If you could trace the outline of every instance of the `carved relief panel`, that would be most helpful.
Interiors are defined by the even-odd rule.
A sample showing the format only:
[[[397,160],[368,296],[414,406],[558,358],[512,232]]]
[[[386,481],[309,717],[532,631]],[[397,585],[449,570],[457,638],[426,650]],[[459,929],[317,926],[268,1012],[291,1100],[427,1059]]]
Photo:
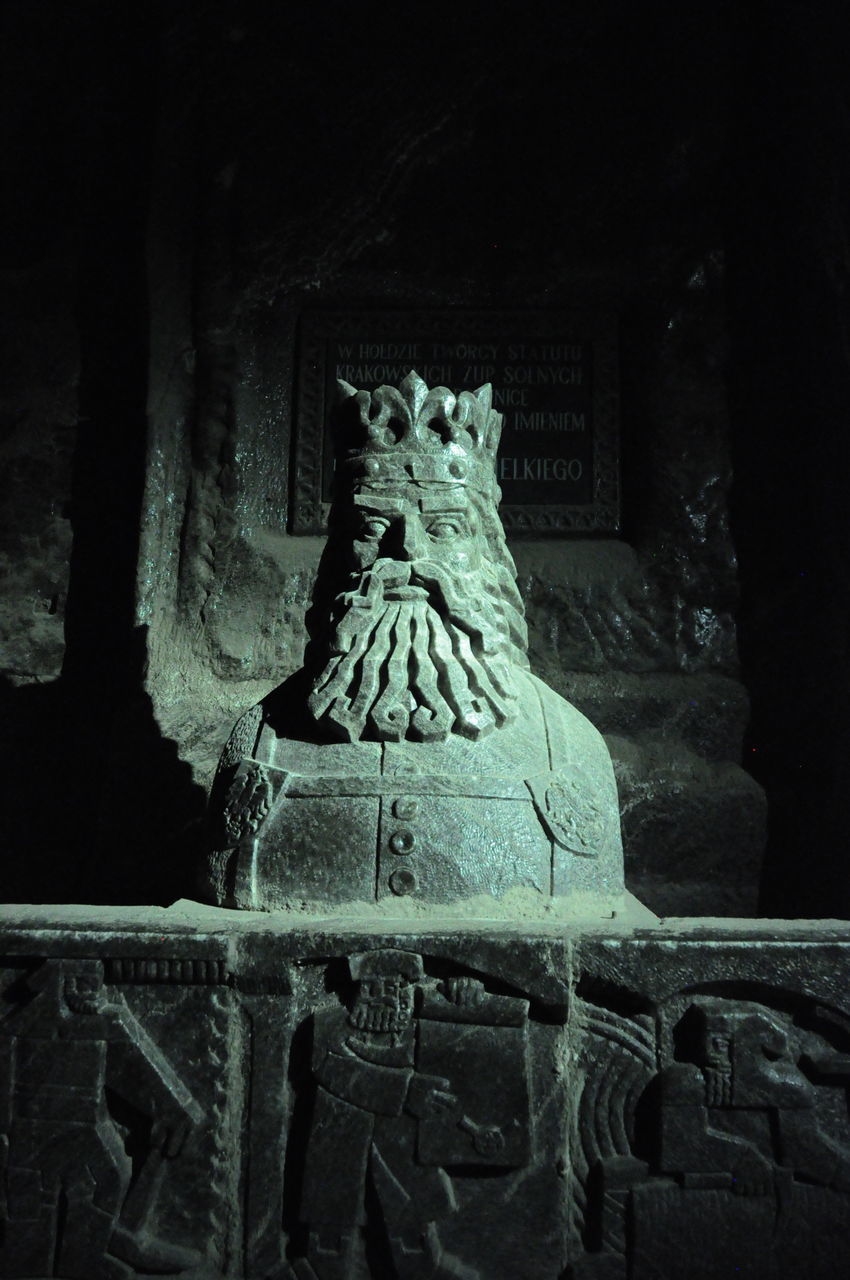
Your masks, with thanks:
[[[228,1097],[226,1064],[230,1014],[228,993],[219,986],[221,975],[217,961],[159,957],[155,960],[41,959],[10,961],[2,971],[2,1017],[0,1021],[0,1202],[2,1206],[0,1274],[13,1280],[35,1277],[123,1280],[148,1274],[213,1278],[227,1249],[228,1126],[235,1099]]]
[[[570,983],[571,951],[557,938],[455,933],[445,936],[262,930],[254,923],[240,935],[191,940],[181,949],[164,938],[120,936],[109,955],[100,934],[87,957],[47,959],[27,951],[0,967],[0,1274],[8,1280],[131,1280],[159,1276],[206,1280],[703,1280],[739,1273],[764,1280],[829,1280],[847,1269],[846,1223],[850,1209],[850,1017],[842,1008],[842,964],[824,947],[791,984],[789,951],[779,960],[758,947],[676,949],[627,938],[593,952],[600,966]],[[708,977],[683,989],[681,977],[702,970]],[[781,970],[786,987],[763,980]]]
[[[296,1276],[303,1280],[350,1280],[370,1276],[484,1278],[559,1274],[565,1262],[565,1209],[559,1168],[565,1083],[559,1068],[563,1015],[497,978],[412,951],[384,947],[305,969],[294,983],[293,998],[304,1014],[293,1024],[287,1083],[281,1094],[283,1126],[288,1134],[281,1199],[283,1235],[268,1226],[247,1266],[251,1275]],[[269,1121],[266,1113],[257,1116],[256,1127]],[[259,1152],[258,1132],[251,1148]]]
[[[850,1019],[841,1012],[780,991],[738,983],[718,983],[672,997],[651,1013],[582,1006],[588,1032],[582,1059],[596,1067],[586,1075],[577,1120],[579,1158],[575,1165],[585,1254],[572,1261],[571,1276],[706,1280],[735,1271],[769,1280],[796,1275],[828,1280],[845,1251],[846,1220],[850,1209],[850,1121],[847,1092],[850,1075]]]

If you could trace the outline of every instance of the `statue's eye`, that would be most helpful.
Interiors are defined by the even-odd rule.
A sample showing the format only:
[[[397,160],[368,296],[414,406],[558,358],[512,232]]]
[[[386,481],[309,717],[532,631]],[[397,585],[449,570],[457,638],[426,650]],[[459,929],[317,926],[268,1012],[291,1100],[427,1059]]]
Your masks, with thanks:
[[[384,534],[388,526],[388,522],[377,518],[372,518],[365,521],[360,527],[359,536],[361,539],[372,540],[381,538]]]
[[[443,518],[431,523],[428,527],[428,532],[431,537],[437,540],[446,541],[459,537],[463,531],[461,523],[455,520]]]

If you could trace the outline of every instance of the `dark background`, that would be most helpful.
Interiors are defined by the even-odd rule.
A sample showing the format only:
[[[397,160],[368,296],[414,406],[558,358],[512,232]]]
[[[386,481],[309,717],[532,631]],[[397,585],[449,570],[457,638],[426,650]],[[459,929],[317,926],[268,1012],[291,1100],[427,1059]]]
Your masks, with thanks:
[[[408,5],[65,2],[19,0],[0,13],[3,55],[0,466],[2,822],[8,900],[162,902],[190,893],[206,784],[229,718],[296,665],[310,548],[285,535],[296,323],[305,306],[586,306],[616,312],[621,328],[624,546],[548,551],[558,583],[588,576],[576,609],[594,608],[622,661],[587,659],[551,636],[563,587],[527,571],[533,661],[548,679],[606,713],[616,679],[628,692],[630,733],[668,744],[673,706],[697,705],[688,733],[707,759],[716,704],[672,691],[746,687],[751,710],[712,758],[744,768],[768,793],[767,853],[746,864],[764,914],[846,916],[850,910],[845,828],[850,763],[848,729],[848,155],[847,29],[838,5],[621,3]],[[662,798],[655,830],[672,831],[653,882],[701,879],[676,853],[696,830],[725,849],[710,874],[734,876],[735,835],[712,827],[711,806],[671,819]],[[628,554],[632,587],[609,589],[606,566]],[[281,601],[277,632],[266,634],[269,601]],[[672,775],[660,770],[653,785],[660,797]],[[633,867],[648,857],[635,833]]]

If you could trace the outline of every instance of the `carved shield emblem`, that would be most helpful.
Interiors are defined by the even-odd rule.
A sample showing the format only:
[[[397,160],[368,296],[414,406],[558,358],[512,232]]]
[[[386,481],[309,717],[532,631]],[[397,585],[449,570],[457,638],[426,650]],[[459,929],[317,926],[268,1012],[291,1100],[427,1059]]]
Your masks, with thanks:
[[[597,799],[589,779],[581,776],[547,775],[526,780],[539,816],[552,839],[561,847],[582,856],[597,856],[606,834],[606,809]]]
[[[224,825],[228,840],[235,844],[247,835],[256,833],[269,811],[271,796],[271,787],[266,767],[254,761],[244,761],[239,767],[227,793],[224,810]]]

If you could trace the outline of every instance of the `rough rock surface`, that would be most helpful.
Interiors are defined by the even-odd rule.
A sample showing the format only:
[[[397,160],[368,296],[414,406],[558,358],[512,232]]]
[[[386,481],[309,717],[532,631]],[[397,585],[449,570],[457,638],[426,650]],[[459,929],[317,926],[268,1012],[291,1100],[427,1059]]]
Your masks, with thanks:
[[[70,506],[73,456],[78,415],[77,390],[79,367],[70,267],[61,260],[0,273],[0,284],[7,304],[0,313],[0,358],[4,372],[0,402],[0,677],[14,685],[55,680],[60,674],[64,653],[63,629],[71,547]]]

